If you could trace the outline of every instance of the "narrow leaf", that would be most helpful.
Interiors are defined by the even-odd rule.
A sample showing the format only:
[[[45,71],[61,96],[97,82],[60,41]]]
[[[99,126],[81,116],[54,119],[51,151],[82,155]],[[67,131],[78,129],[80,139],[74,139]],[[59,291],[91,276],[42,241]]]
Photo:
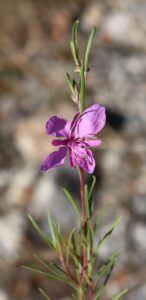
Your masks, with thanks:
[[[113,270],[116,260],[117,259],[113,259],[108,265],[106,269],[106,273],[107,273],[105,276],[104,280],[102,284],[100,284],[97,295],[96,294],[95,300],[100,300],[101,296],[103,293],[109,279]]]
[[[114,300],[118,300],[124,295],[128,292],[128,289],[126,289],[124,290],[117,295],[113,298],[111,299]]]
[[[79,22],[79,20],[76,20],[73,25],[72,30],[72,41],[74,44],[76,52],[78,48],[77,33]]]
[[[68,279],[63,277],[58,274],[56,274],[48,272],[43,271],[36,268],[29,267],[25,266],[23,266],[24,268],[30,271],[43,275],[46,277],[57,280],[63,282],[65,282],[71,285],[72,287],[73,285],[73,283],[69,280]]]
[[[84,66],[82,66],[80,72],[80,108],[82,113],[84,110],[84,105],[85,91],[85,83],[84,70]]]
[[[40,227],[30,215],[29,216],[28,215],[29,219],[33,226],[36,231],[41,238],[49,247],[54,249],[54,244],[53,246],[52,242],[48,236]]]
[[[43,295],[46,300],[51,300],[51,298],[45,293],[43,289],[40,288],[38,289],[41,294]]]
[[[89,203],[88,198],[89,200],[88,193],[88,188],[86,183],[85,186],[85,201],[86,211],[87,219],[90,219],[90,212],[89,207]]]
[[[71,79],[69,74],[67,72],[66,75],[68,82],[71,92],[72,95],[74,95],[74,90],[73,81]]]
[[[85,73],[87,73],[89,66],[90,58],[91,46],[92,48],[93,40],[96,32],[96,28],[95,26],[93,27],[88,40],[86,49],[85,58]]]
[[[91,215],[92,209],[92,204],[93,196],[92,198],[93,194],[93,193],[95,186],[96,182],[96,178],[97,177],[93,176],[92,184],[91,185],[88,196],[89,207],[90,213]]]
[[[55,249],[56,247],[56,239],[54,227],[52,221],[52,220],[50,212],[48,212],[48,223],[50,231],[50,232]]]
[[[79,22],[79,20],[78,20],[74,22],[72,29],[72,39],[71,44],[72,52],[74,53],[73,56],[75,60],[76,65],[78,65],[79,67],[80,63],[79,56],[78,51],[79,53],[78,49],[78,45],[77,34]]]
[[[75,231],[75,228],[73,228],[69,236],[68,245],[67,244],[66,258],[66,262],[68,266],[70,254],[72,243],[72,238]]]
[[[103,238],[101,239],[96,247],[95,251],[95,255],[97,255],[98,254],[100,249],[102,246],[106,241],[109,237],[120,222],[121,221],[121,217],[119,217],[114,223],[111,228],[107,231]]]
[[[81,214],[79,208],[74,199],[68,191],[67,189],[63,188],[63,190],[69,201],[70,201],[74,208],[76,212],[80,219],[81,220],[82,219]]]
[[[40,256],[36,255],[34,256],[36,260],[42,264],[49,272],[55,275],[62,277],[62,280],[64,277],[64,280],[68,280],[68,275],[58,266],[54,263],[53,262],[48,264],[47,262],[43,260]]]
[[[78,65],[78,61],[76,57],[76,53],[74,45],[72,41],[71,40],[70,45],[72,54],[75,61],[76,65]]]

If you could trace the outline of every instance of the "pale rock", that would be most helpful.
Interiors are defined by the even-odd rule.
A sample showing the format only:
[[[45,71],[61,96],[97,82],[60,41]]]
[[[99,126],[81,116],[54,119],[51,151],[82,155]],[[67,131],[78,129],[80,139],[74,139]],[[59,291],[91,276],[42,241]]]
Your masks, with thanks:
[[[9,170],[10,171],[2,170],[0,172],[0,188],[4,188],[6,186],[10,184],[13,177],[13,172],[12,172]]]
[[[9,298],[6,292],[2,290],[0,290],[0,300],[9,300]]]
[[[21,249],[24,226],[24,221],[23,217],[21,213],[17,211],[13,211],[9,213],[8,213],[4,216],[0,218],[0,255],[1,259],[5,260],[8,262],[14,261],[19,255]]]
[[[146,193],[142,195],[142,194],[135,195],[131,202],[132,210],[136,216],[141,217],[146,217]]]
[[[85,11],[84,11],[82,16],[81,25],[85,30],[89,31],[89,28],[94,26],[99,27],[102,21],[104,16],[103,12],[103,8],[102,4],[94,1],[95,2],[89,3],[86,7]]]
[[[32,191],[33,191],[37,173],[37,171],[29,166],[26,166],[15,174],[13,174],[13,178],[11,179],[11,183],[7,193],[6,202],[7,205],[11,207],[14,206],[18,206],[23,207],[27,206],[27,205],[31,200]]]
[[[47,230],[48,226],[46,222],[48,213],[49,210],[50,212],[53,220],[58,223],[61,224],[62,229],[66,232],[68,232],[71,228],[77,224],[77,218],[73,208],[67,199],[65,195],[61,189],[55,184],[54,175],[55,177],[55,170],[50,170],[49,174],[44,174],[37,183],[37,185],[33,195],[32,200],[28,208],[28,212],[35,218],[39,220]]]
[[[37,115],[33,117],[30,117],[26,119],[19,122],[16,129],[15,136],[16,146],[19,151],[26,162],[27,162],[32,165],[36,165],[39,166],[39,165],[43,159],[43,158],[52,148],[49,142],[50,138],[46,135],[45,130],[45,125],[48,118],[47,114],[45,115]]]
[[[142,260],[142,257],[145,257],[146,260],[146,224],[141,222],[137,222],[139,223],[134,224],[131,229],[131,237],[135,247],[139,253],[139,254]]]
[[[137,21],[132,14],[128,13],[125,11],[116,11],[113,13],[109,14],[109,15],[104,22],[102,31],[103,39],[111,41],[113,44],[117,44],[125,46],[130,46],[140,48],[142,48],[146,46],[145,42],[144,33],[142,29],[138,23],[137,25]]]

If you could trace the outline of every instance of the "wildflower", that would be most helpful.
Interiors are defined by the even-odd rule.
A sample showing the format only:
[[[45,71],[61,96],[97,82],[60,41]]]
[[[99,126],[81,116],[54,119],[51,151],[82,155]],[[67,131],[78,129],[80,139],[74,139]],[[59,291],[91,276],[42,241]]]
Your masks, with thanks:
[[[46,171],[54,167],[60,166],[64,164],[68,151],[69,153],[70,166],[74,168],[78,166],[82,168],[85,172],[89,173],[93,173],[96,164],[91,149],[90,151],[89,147],[95,147],[101,145],[102,141],[95,136],[101,131],[104,126],[106,121],[105,108],[98,104],[94,104],[88,108],[82,113],[77,112],[74,117],[71,123],[65,119],[57,116],[53,116],[48,120],[46,124],[46,133],[58,139],[53,139],[52,144],[55,146],[61,146],[58,150],[49,154],[43,163],[41,167],[41,171]]]

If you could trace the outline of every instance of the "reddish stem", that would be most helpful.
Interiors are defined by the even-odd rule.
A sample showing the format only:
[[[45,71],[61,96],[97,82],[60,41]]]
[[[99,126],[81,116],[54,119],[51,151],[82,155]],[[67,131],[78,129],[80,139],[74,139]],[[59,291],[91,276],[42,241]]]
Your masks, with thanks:
[[[85,183],[84,172],[82,168],[79,168],[80,172],[81,188],[81,196],[82,204],[83,222],[83,226],[82,224],[83,232],[86,239],[87,233],[87,217],[86,213],[85,196]],[[83,248],[83,271],[81,276],[81,280],[84,285],[85,280],[85,276],[87,268],[88,268],[88,264],[87,249],[86,245],[84,245]],[[87,299],[90,300],[94,299],[93,298],[93,285],[92,280],[91,278],[90,282]],[[80,300],[84,299],[82,297],[84,296],[80,296]]]
[[[86,238],[87,224],[86,207],[85,204],[85,187],[84,172],[82,168],[80,168],[80,172],[81,186],[81,196],[82,204],[83,220],[83,224],[82,226],[84,235]],[[85,280],[85,273],[87,269],[87,249],[85,244],[83,247],[83,268],[82,276],[81,278],[83,284]]]

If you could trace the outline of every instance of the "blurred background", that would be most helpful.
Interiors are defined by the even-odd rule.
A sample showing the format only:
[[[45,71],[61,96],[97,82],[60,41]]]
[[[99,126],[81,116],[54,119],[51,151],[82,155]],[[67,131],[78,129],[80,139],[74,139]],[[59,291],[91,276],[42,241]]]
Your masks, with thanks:
[[[122,221],[112,238],[104,247],[99,255],[102,263],[116,250],[122,250],[119,261],[108,286],[103,300],[111,300],[112,296],[122,288],[129,287],[129,292],[123,299],[128,300],[146,300],[146,285],[145,281],[146,267],[146,0],[141,0],[51,0],[6,0],[0,2],[0,300],[41,300],[42,298],[37,290],[38,285],[44,288],[54,300],[69,300],[72,291],[66,286],[44,278],[23,269],[21,265],[34,265],[33,253],[38,253],[49,260],[56,259],[53,253],[48,250],[35,233],[26,216],[30,213],[47,232],[47,208],[51,209],[54,220],[60,222],[66,236],[72,227],[77,225],[76,217],[72,208],[61,191],[62,185],[70,190],[79,202],[79,186],[77,173],[69,168],[69,164],[45,174],[40,173],[39,168],[47,153],[53,150],[49,139],[45,132],[45,122],[52,114],[59,114],[67,118],[71,118],[76,108],[74,103],[70,101],[70,95],[65,76],[66,71],[73,75],[74,66],[70,51],[70,45],[71,28],[74,20],[80,19],[79,35],[81,52],[83,55],[90,28],[95,24],[97,31],[91,57],[91,71],[88,76],[86,101],[87,105],[96,102],[106,106],[108,123],[101,135],[104,142],[103,146],[94,153],[97,160],[97,165],[95,173],[97,177],[97,187],[95,193],[95,215],[103,208],[106,208],[106,213],[97,235],[97,241],[119,214],[123,216]]]

